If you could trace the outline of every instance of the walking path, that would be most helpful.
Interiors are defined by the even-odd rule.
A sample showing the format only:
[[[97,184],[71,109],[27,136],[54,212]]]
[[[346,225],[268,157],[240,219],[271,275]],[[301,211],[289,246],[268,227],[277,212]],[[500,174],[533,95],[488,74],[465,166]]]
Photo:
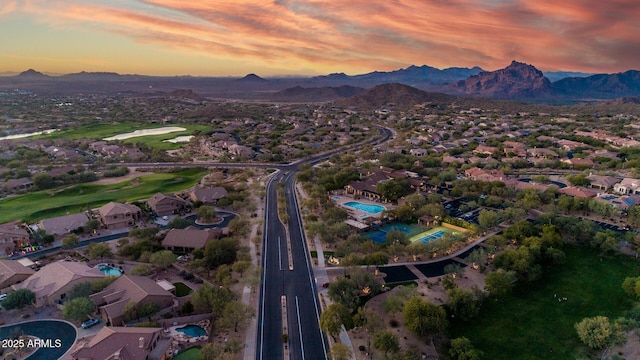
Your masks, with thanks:
[[[256,359],[257,320],[257,317],[254,317],[247,329],[245,343],[244,354],[243,359]],[[252,262],[256,267],[260,268],[260,260],[257,254],[257,250],[258,246],[252,244],[253,240],[257,236],[258,230],[262,227],[261,223],[257,223],[252,226],[249,239],[251,244],[249,245]],[[242,302],[247,305],[251,305],[251,300],[252,290],[249,285],[245,285],[242,294]],[[260,198],[255,197],[256,202],[259,204],[256,213],[257,214],[256,219],[264,219],[264,202]]]

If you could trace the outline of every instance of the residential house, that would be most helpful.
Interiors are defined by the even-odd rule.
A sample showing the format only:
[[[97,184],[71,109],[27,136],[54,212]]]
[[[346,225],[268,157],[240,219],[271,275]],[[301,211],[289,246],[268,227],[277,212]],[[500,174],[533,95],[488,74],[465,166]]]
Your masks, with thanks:
[[[101,207],[92,211],[99,216],[101,222],[105,228],[110,229],[126,228],[134,225],[142,219],[142,212],[137,206],[129,204],[124,204],[113,202],[111,202]]]
[[[216,204],[218,200],[222,199],[228,195],[228,193],[225,188],[221,187],[195,187],[189,194],[191,201],[195,202],[199,201],[205,205],[211,206]]]
[[[593,159],[596,158],[606,158],[614,160],[619,160],[618,155],[618,153],[614,152],[604,149],[599,149],[601,150],[596,150],[589,154],[589,158]]]
[[[419,157],[422,157],[428,155],[428,151],[424,149],[420,148],[414,148],[409,151],[411,155]]]
[[[228,228],[218,228],[202,230],[193,227],[189,227],[185,229],[170,229],[162,242],[162,246],[166,249],[178,253],[189,253],[194,250],[199,249],[203,249],[208,241],[222,236],[228,234]]]
[[[562,188],[558,190],[559,193],[573,197],[582,198],[592,198],[597,196],[598,191],[593,189],[580,187],[568,186],[569,187]]]
[[[153,303],[157,305],[159,310],[165,309],[174,305],[175,295],[169,292],[153,280],[144,276],[122,275],[100,292],[90,295],[91,299],[99,309],[100,316],[109,324],[114,325],[124,325],[128,320],[125,311],[130,304],[141,306],[146,304]]]
[[[506,176],[502,171],[493,169],[491,170],[487,170],[476,167],[465,170],[465,176],[472,180],[489,182],[494,181],[500,181],[504,182],[506,180]]]
[[[68,292],[72,289],[74,285],[85,282],[94,282],[104,278],[105,274],[96,268],[91,268],[82,262],[62,261],[58,261],[46,265],[19,284],[12,285],[13,290],[23,289],[27,289],[35,293],[36,297],[36,306],[62,304],[65,300]]]
[[[556,159],[560,156],[557,153],[552,150],[544,148],[535,148],[531,149],[527,149],[527,154],[536,158],[555,159]]]
[[[558,146],[560,146],[563,150],[570,151],[571,151],[575,150],[579,148],[589,148],[591,147],[587,144],[580,142],[573,141],[564,139],[558,139],[556,142]]]
[[[576,158],[573,158],[569,159],[562,159],[561,162],[565,163],[573,167],[582,168],[590,168],[594,166],[595,165],[593,161],[589,159],[585,158],[585,159]]]
[[[614,186],[614,191],[620,194],[626,195],[631,194],[640,194],[640,179],[630,178],[625,178]]]
[[[591,188],[595,188],[601,190],[607,191],[612,188],[618,183],[620,182],[620,179],[615,177],[608,176],[594,175],[592,174],[586,177],[590,182]]]
[[[35,273],[33,269],[25,266],[18,261],[14,260],[10,260],[0,259],[0,289],[3,289],[12,285],[19,283],[23,281]]]
[[[158,360],[163,359],[169,344],[169,341],[162,341],[162,328],[120,327],[114,327],[108,326],[103,328],[90,340],[80,340],[70,354],[71,358],[75,360]]]
[[[161,216],[183,213],[190,207],[186,200],[183,199],[174,194],[167,194],[157,193],[148,199],[147,202],[148,205],[153,211],[156,215]]]
[[[33,182],[28,178],[21,178],[17,179],[11,179],[5,182],[3,188],[4,186],[5,191],[12,193],[18,193],[25,192],[33,187]]]
[[[55,179],[63,176],[72,174],[75,171],[73,167],[69,166],[65,166],[63,167],[53,168],[53,169],[46,172],[48,175]]]
[[[489,156],[493,154],[496,150],[498,148],[489,146],[482,145],[478,145],[473,151],[474,154],[489,155]]]
[[[465,159],[464,158],[446,155],[442,157],[442,163],[447,164],[454,163],[463,164],[465,163]]]
[[[525,149],[526,147],[523,143],[512,141],[504,141],[503,144],[505,148],[521,149]]]
[[[0,224],[0,254],[4,254],[8,255],[10,253],[15,249],[29,244],[29,233],[24,229],[17,225],[13,223],[7,223],[3,224]]]
[[[39,229],[45,231],[45,233],[57,236],[63,236],[75,231],[85,226],[89,220],[89,217],[84,213],[80,213],[76,214],[71,214],[63,216],[40,220],[37,225]]]
[[[621,210],[625,210],[632,206],[640,205],[640,196],[634,195],[623,195],[621,196],[603,193],[599,193],[595,199],[599,201],[603,202],[617,209]]]

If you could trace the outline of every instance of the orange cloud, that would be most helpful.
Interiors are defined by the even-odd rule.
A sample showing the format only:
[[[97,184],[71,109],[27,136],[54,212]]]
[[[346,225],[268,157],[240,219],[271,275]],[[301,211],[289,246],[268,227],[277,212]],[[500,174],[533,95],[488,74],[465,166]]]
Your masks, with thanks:
[[[427,64],[440,67],[478,65],[488,69],[502,68],[514,59],[531,63],[544,70],[620,71],[637,66],[637,59],[640,54],[640,21],[640,3],[634,0],[569,0],[561,3],[556,0],[407,0],[403,1],[355,0],[347,2],[340,0],[277,0],[269,2],[262,0],[139,0],[125,6],[118,2],[99,5],[79,0],[37,0],[18,5],[17,1],[5,2],[0,6],[0,15],[21,11],[58,26],[75,25],[126,36],[143,43],[205,54],[214,59],[241,59],[246,62],[265,63],[274,67],[295,69],[316,68],[351,72],[392,69],[411,64]]]

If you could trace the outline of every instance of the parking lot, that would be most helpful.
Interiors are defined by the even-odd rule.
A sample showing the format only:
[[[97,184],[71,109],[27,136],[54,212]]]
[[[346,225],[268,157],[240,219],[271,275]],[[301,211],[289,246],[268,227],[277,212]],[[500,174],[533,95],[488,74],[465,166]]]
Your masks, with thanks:
[[[478,219],[480,211],[484,208],[480,207],[472,210],[462,210],[461,208],[464,203],[463,201],[458,199],[445,204],[445,210],[448,212],[450,216],[472,223],[478,224]]]
[[[610,230],[618,232],[624,232],[629,231],[620,227],[620,226],[605,222],[587,218],[580,217],[581,220],[589,220],[593,222],[603,229],[606,230]]]

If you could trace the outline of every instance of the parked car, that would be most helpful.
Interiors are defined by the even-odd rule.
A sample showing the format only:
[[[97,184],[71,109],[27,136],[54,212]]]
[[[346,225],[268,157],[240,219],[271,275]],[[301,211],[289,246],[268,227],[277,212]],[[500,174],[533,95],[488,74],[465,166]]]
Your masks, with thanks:
[[[0,294],[0,302],[7,298],[8,295],[6,294]]]
[[[326,282],[322,284],[323,289],[324,288],[328,288],[329,286],[329,282]]]
[[[82,323],[81,327],[84,329],[87,329],[99,323],[100,321],[101,320],[97,318],[93,318],[91,319],[86,321]]]

